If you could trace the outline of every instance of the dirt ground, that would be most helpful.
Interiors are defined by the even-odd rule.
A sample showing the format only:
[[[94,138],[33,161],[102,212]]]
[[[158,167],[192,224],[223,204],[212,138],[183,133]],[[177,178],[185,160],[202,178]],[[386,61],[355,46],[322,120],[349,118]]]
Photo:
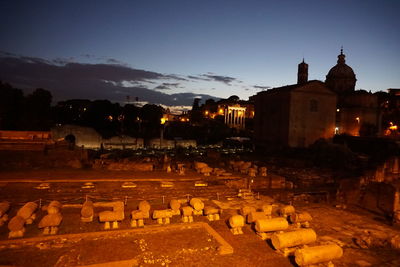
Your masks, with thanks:
[[[118,193],[127,189],[121,189],[121,182],[126,179],[135,181],[137,188],[131,190],[125,206],[125,218],[120,224],[118,230],[105,230],[95,215],[94,222],[84,223],[80,221],[80,206],[68,206],[62,209],[63,219],[56,237],[46,238],[37,227],[37,223],[46,213],[40,210],[37,215],[38,219],[31,225],[27,225],[24,239],[8,239],[7,223],[0,227],[0,265],[17,266],[83,266],[93,264],[110,263],[125,260],[133,260],[139,266],[295,266],[293,257],[287,258],[275,251],[269,242],[261,240],[256,234],[251,225],[245,225],[243,229],[244,235],[233,235],[229,229],[227,222],[230,216],[237,213],[240,206],[265,203],[275,201],[269,196],[260,196],[261,200],[248,201],[230,197],[222,197],[216,201],[215,191],[226,190],[230,194],[233,192],[221,183],[205,188],[194,188],[193,182],[201,178],[195,174],[182,177],[165,173],[104,172],[84,170],[33,171],[0,172],[0,192],[3,198],[12,202],[13,198],[18,199],[17,204],[13,206],[9,212],[10,218],[15,214],[23,199],[33,201],[42,196],[44,201],[54,199],[57,195],[70,194],[62,203],[67,205],[74,196],[76,200],[73,204],[82,203],[85,193],[104,195],[109,191]],[[301,201],[293,203],[297,211],[308,211],[312,216],[311,227],[316,231],[318,238],[315,245],[329,242],[339,244],[344,250],[343,258],[332,261],[337,266],[400,266],[400,251],[390,248],[390,238],[400,234],[400,229],[391,225],[383,218],[365,211],[358,207],[350,207],[345,210],[339,209],[328,203],[307,203]],[[229,255],[219,255],[218,250],[219,244],[214,236],[202,228],[190,226],[181,222],[180,216],[174,216],[171,221],[171,226],[158,226],[155,220],[147,219],[143,231],[130,228],[130,212],[137,208],[137,204],[140,199],[165,192],[166,199],[163,204],[160,197],[151,201],[152,209],[166,209],[170,198],[174,196],[181,198],[185,191],[190,191],[194,196],[203,194],[206,205],[222,205],[224,209],[220,220],[209,222],[205,216],[195,216],[194,221],[207,223],[228,243],[233,247],[233,253]],[[81,180],[96,180],[96,190],[79,192]],[[50,188],[43,191],[32,190],[33,186],[38,184],[38,180],[53,180]],[[174,187],[168,189],[160,187],[160,182],[164,179],[174,181]],[[212,192],[212,198],[208,198],[207,191]],[[46,199],[46,194],[50,194],[51,199]],[[102,209],[96,209],[96,215]]]

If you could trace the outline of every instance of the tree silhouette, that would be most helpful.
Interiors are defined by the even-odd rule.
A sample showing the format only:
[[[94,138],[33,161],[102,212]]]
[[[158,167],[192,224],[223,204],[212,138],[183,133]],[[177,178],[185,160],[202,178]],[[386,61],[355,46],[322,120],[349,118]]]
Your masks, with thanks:
[[[42,88],[38,88],[31,94],[26,97],[24,102],[23,113],[22,117],[20,122],[24,130],[49,130],[52,124],[51,117],[51,106],[52,96],[50,92]]]
[[[155,137],[159,135],[160,125],[161,119],[163,115],[163,108],[160,106],[152,104],[146,104],[141,108],[140,113],[140,117],[142,121],[142,130],[143,136],[148,137]]]
[[[22,112],[24,98],[22,90],[13,88],[11,85],[4,83],[0,82],[0,129],[7,130],[21,130],[22,128],[19,123]]]
[[[230,96],[227,100],[231,102],[237,102],[241,99],[236,95],[231,95],[233,96]]]

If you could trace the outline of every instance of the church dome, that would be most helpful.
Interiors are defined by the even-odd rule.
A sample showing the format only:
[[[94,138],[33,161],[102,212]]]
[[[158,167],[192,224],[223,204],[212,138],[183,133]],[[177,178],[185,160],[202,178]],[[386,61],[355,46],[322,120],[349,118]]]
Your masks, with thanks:
[[[332,67],[328,73],[327,78],[329,77],[336,78],[355,78],[355,76],[354,72],[352,68],[346,64],[338,64],[333,67]]]
[[[343,49],[341,49],[341,53],[338,57],[337,64],[331,68],[326,77],[326,83],[329,88],[334,91],[338,93],[343,93],[347,92],[354,91],[356,82],[356,76],[352,68],[345,63],[345,56],[343,53]]]

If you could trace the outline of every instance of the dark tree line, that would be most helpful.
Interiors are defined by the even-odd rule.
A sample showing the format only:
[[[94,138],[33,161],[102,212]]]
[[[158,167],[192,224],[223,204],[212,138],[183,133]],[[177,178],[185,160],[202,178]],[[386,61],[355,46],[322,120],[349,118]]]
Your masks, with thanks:
[[[157,105],[147,104],[140,108],[130,104],[122,106],[118,103],[112,103],[107,100],[98,100],[92,101],[79,99],[62,101],[53,106],[51,104],[52,96],[49,91],[39,88],[25,96],[22,90],[15,88],[8,84],[0,82],[0,130],[37,130],[48,131],[52,127],[56,125],[72,124],[95,128],[103,137],[109,137],[117,135],[143,136],[150,137],[158,136],[160,132],[160,122],[163,112],[163,108]]]
[[[0,129],[5,130],[49,130],[52,124],[51,111],[51,106],[52,96],[49,91],[39,88],[26,96],[24,96],[22,90],[14,88],[10,85],[0,81]]]
[[[147,104],[140,108],[130,104],[122,106],[118,103],[112,103],[108,100],[99,100],[91,101],[90,100],[70,100],[59,102],[53,109],[55,115],[53,120],[57,124],[72,124],[91,127],[98,131],[102,136],[106,138],[117,135],[121,135],[153,137],[159,135],[160,127],[160,121],[163,114],[163,108],[157,105]]]
[[[125,135],[135,137],[152,138],[160,136],[162,130],[165,138],[172,139],[176,138],[195,139],[201,144],[216,143],[235,133],[224,124],[223,115],[211,120],[203,117],[202,111],[204,104],[200,108],[199,99],[195,99],[189,122],[171,121],[163,125],[159,124],[165,110],[160,106],[152,104],[147,104],[142,107],[138,107],[132,104],[126,104],[122,106],[118,103],[113,103],[108,100],[98,100],[76,99],[61,101],[52,107],[52,96],[49,91],[39,88],[26,96],[21,89],[15,88],[8,84],[0,82],[0,130],[28,130],[49,131],[53,126],[70,124],[94,128],[98,132],[105,138],[120,135]],[[210,99],[206,101],[207,107],[210,111],[215,112],[218,103]]]

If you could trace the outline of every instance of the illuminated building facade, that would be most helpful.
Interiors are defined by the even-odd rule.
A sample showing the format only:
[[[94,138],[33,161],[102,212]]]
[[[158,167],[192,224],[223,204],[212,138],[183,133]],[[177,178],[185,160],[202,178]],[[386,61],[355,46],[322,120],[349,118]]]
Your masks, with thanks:
[[[235,100],[227,99],[222,99],[217,102],[207,103],[202,106],[202,114],[204,118],[212,119],[216,119],[220,118],[229,128],[233,128],[239,130],[246,129],[246,120],[251,121],[254,117],[255,113],[254,109],[254,105],[252,101]]]
[[[224,123],[229,126],[227,127],[239,129],[244,129],[245,127],[245,121],[246,107],[234,106],[227,106],[225,110]]]

